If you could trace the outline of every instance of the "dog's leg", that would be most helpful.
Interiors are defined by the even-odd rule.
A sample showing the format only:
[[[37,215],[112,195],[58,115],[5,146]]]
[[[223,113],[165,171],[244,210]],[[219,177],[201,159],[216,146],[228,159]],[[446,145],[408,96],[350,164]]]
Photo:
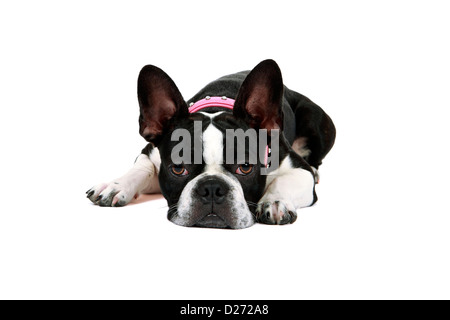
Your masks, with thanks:
[[[119,207],[127,204],[140,193],[159,193],[160,191],[158,179],[158,174],[160,161],[158,149],[155,148],[151,150],[150,158],[147,154],[142,154],[137,158],[133,167],[123,176],[108,183],[103,183],[95,186],[87,191],[87,197],[95,204],[102,206],[106,206]]]
[[[267,176],[266,188],[263,196],[259,202],[256,211],[256,215],[258,222],[266,224],[285,224],[295,222],[297,217],[296,210],[303,207],[307,207],[313,204],[316,199],[314,188],[314,176],[310,171],[293,166],[292,155],[288,155],[282,162],[279,168]]]

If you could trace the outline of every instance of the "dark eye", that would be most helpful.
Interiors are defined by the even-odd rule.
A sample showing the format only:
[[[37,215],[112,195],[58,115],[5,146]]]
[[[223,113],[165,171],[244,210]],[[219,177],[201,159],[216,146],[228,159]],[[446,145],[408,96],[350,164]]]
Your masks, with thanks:
[[[246,163],[245,164],[239,165],[235,172],[237,174],[241,175],[245,175],[250,174],[253,170],[253,165]]]
[[[171,166],[171,170],[174,175],[179,176],[184,176],[188,174],[188,172],[186,168],[185,168],[183,164],[180,164],[178,165],[175,164]]]

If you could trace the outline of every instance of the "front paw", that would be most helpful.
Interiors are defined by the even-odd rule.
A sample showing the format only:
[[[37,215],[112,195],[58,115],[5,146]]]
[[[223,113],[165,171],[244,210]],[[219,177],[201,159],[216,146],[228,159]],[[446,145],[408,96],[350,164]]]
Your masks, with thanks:
[[[264,224],[279,225],[293,223],[296,221],[297,217],[296,210],[292,207],[288,205],[281,201],[262,201],[258,203],[256,211],[256,215],[257,221]]]
[[[130,188],[123,185],[119,182],[112,182],[110,183],[103,183],[93,187],[86,192],[87,198],[91,200],[94,204],[102,206],[115,207],[119,207],[124,206],[129,203],[132,199],[137,197],[135,190],[131,190]]]

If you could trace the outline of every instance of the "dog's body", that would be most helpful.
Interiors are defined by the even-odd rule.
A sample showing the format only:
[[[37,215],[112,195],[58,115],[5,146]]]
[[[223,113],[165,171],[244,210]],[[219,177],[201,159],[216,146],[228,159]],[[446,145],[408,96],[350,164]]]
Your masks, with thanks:
[[[136,160],[134,167],[124,176],[109,183],[98,185],[87,192],[91,201],[102,206],[124,206],[140,193],[162,193],[167,200],[169,207],[168,218],[174,223],[185,226],[244,228],[258,222],[270,224],[286,224],[296,221],[296,210],[314,204],[317,200],[315,185],[318,181],[318,169],[323,159],[334,144],[335,130],[333,123],[323,110],[306,97],[283,86],[280,70],[274,61],[268,60],[262,62],[251,71],[242,72],[223,77],[209,84],[186,103],[173,82],[163,71],[153,66],[147,66],[142,69],[138,82],[138,95],[140,106],[140,133],[149,143]],[[273,166],[267,175],[261,173],[270,166],[257,158],[257,163],[248,163],[250,145],[246,145],[245,159],[234,158],[233,164],[225,161],[227,129],[259,130],[264,128],[269,134],[268,146],[277,142],[279,158],[273,159],[277,166]],[[171,136],[179,128],[193,135],[195,139],[190,142],[191,156],[199,158],[194,152],[200,145],[202,162],[193,164],[188,162],[178,163],[173,162],[173,153],[178,142]],[[221,105],[215,97],[220,97],[228,106]],[[188,105],[196,104],[189,114]],[[200,139],[194,135],[201,129]],[[198,101],[204,104],[199,110]],[[280,129],[279,139],[274,138]],[[258,153],[263,148],[258,144]]]

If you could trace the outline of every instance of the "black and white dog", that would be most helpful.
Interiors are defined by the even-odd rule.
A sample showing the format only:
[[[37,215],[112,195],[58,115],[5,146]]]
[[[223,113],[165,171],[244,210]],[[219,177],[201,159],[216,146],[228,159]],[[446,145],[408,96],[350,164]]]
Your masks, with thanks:
[[[248,227],[257,222],[268,224],[282,224],[293,223],[297,218],[296,209],[313,205],[317,200],[315,185],[318,181],[318,169],[323,159],[333,146],[335,138],[335,128],[331,119],[320,107],[304,96],[283,86],[281,70],[273,60],[264,60],[252,70],[225,76],[209,84],[186,103],[172,79],[163,70],[147,64],[141,71],[138,80],[139,119],[140,133],[149,143],[142,151],[131,170],[123,176],[108,183],[102,183],[87,191],[88,198],[95,204],[102,206],[124,206],[140,193],[162,193],[168,202],[168,219],[178,225],[240,229]],[[183,136],[184,148],[180,148],[180,135],[189,133],[194,139]]]

